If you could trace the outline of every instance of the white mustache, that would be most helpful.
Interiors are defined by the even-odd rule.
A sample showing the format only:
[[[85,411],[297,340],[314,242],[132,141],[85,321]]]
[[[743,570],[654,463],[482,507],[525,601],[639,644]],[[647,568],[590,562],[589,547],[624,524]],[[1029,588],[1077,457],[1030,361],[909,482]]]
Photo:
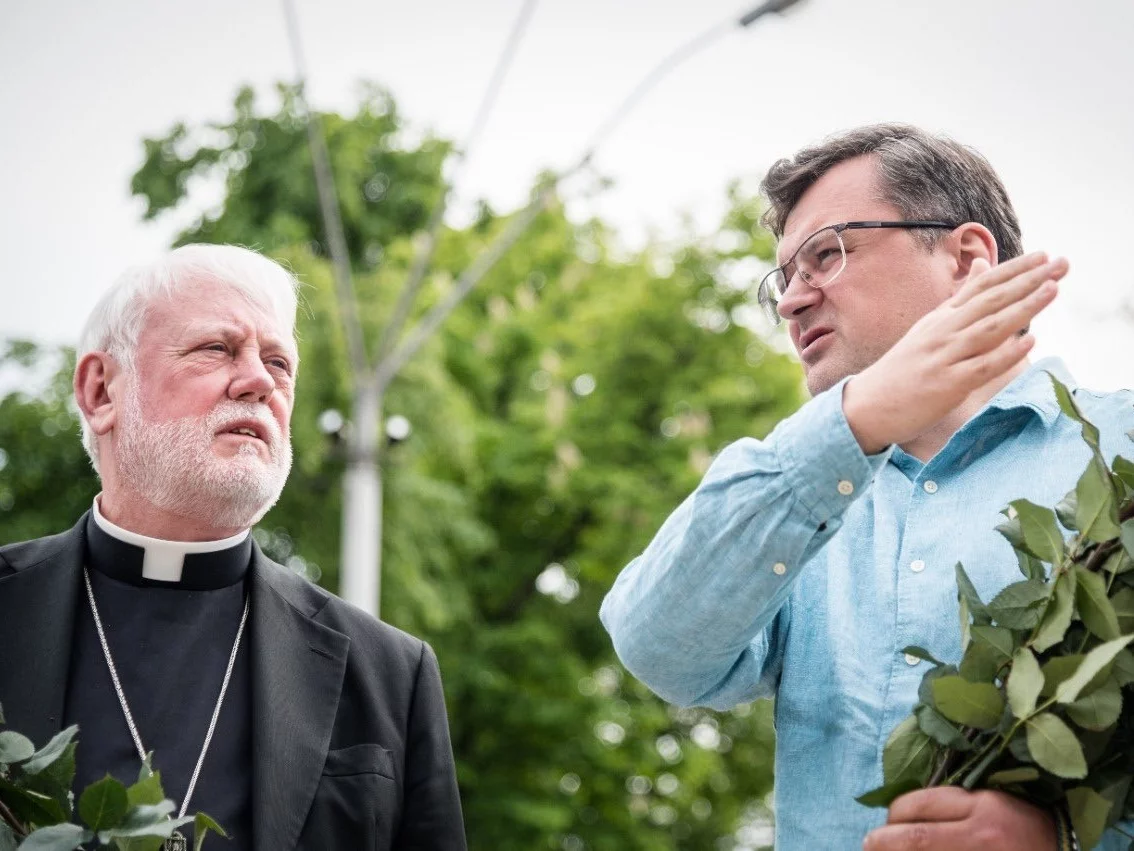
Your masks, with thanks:
[[[256,423],[269,446],[278,446],[283,440],[282,430],[272,415],[269,406],[259,403],[228,400],[217,405],[205,418],[203,424],[211,437],[228,424],[243,420],[251,420]]]

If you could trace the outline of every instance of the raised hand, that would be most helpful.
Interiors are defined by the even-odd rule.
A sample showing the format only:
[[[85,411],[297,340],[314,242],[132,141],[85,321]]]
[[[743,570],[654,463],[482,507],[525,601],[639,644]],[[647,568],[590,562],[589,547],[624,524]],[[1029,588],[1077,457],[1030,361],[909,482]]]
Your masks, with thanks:
[[[968,279],[954,296],[920,319],[883,357],[845,384],[842,404],[851,429],[866,454],[878,453],[888,446],[913,440],[959,406],[974,391],[1008,372],[1024,359],[1035,343],[1031,334],[1021,334],[1035,316],[1052,302],[1058,291],[1058,281],[1068,273],[1066,258],[1048,259],[1045,253],[1034,253],[1015,258],[992,268],[983,258],[974,259]]]

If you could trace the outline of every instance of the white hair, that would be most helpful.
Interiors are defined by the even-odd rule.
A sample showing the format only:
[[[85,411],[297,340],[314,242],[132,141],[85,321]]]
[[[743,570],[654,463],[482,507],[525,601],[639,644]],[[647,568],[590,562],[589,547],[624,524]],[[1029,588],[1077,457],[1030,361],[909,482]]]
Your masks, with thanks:
[[[190,244],[172,250],[148,264],[129,268],[114,282],[92,310],[81,334],[77,351],[77,360],[92,352],[105,352],[111,355],[128,374],[134,374],[137,348],[150,306],[160,298],[171,298],[188,286],[205,282],[224,284],[239,292],[253,304],[267,310],[276,316],[282,329],[293,337],[299,285],[294,275],[278,263],[253,250],[233,245]],[[97,474],[99,470],[97,445],[84,415],[81,421],[83,445]]]

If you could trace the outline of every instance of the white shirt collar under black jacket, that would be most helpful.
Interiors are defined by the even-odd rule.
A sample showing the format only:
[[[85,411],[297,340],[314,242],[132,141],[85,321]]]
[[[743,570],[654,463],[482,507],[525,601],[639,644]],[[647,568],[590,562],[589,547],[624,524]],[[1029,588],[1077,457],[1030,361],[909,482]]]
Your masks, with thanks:
[[[248,530],[219,541],[191,542],[171,541],[144,536],[119,527],[102,516],[96,496],[88,526],[89,563],[93,569],[134,585],[166,587],[200,590],[225,587],[243,579],[251,560],[251,538]]]

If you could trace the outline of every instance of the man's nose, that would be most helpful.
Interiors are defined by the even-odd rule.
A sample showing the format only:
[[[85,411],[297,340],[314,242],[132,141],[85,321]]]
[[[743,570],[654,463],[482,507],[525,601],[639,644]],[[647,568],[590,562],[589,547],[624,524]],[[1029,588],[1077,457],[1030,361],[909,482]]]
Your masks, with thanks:
[[[235,373],[230,384],[229,397],[236,400],[266,402],[275,389],[275,381],[257,353],[244,352],[235,360]]]
[[[820,303],[823,299],[822,290],[808,285],[796,274],[792,278],[777,306],[777,311],[783,319],[788,320],[796,318],[809,309]]]

